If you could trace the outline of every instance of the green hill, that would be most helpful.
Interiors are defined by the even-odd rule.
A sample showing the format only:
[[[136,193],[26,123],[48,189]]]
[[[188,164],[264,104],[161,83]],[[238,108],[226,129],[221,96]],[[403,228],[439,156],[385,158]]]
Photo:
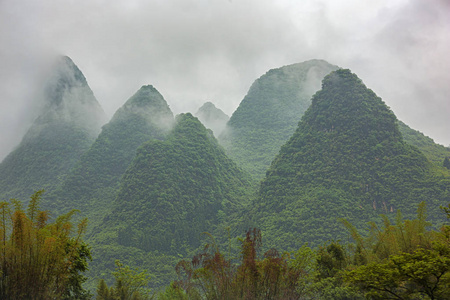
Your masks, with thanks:
[[[248,195],[249,180],[225,154],[211,133],[192,114],[182,114],[177,117],[177,124],[164,142],[155,140],[147,142],[139,148],[135,159],[122,178],[114,209],[101,227],[119,232],[118,244],[151,250],[167,251],[177,254],[187,247],[194,248],[199,246],[199,234],[212,228],[228,214],[241,208]],[[120,234],[126,230],[138,230],[142,236],[135,244],[132,233]]]
[[[430,138],[426,136],[420,132],[411,128],[403,122],[399,121],[398,123],[399,129],[402,134],[403,138],[405,142],[416,147],[432,162],[437,166],[442,167],[445,158],[450,156],[450,148],[437,144]]]
[[[254,203],[251,213],[255,215],[255,225],[262,229],[270,246],[282,245],[286,248],[294,249],[306,241],[314,245],[330,239],[347,238],[346,231],[338,222],[337,218],[347,218],[354,224],[360,227],[370,220],[374,220],[382,213],[394,216],[399,209],[405,216],[413,216],[419,202],[426,201],[430,215],[436,221],[438,205],[448,203],[450,186],[449,177],[435,172],[433,166],[420,151],[404,142],[397,125],[396,117],[376,94],[366,87],[359,78],[348,70],[337,70],[326,76],[323,81],[321,90],[313,96],[311,105],[302,118],[294,135],[281,149],[280,153],[274,160],[261,185],[258,199]]]
[[[39,116],[32,125],[17,148],[10,153],[0,164],[0,197],[5,198],[15,197],[20,198],[27,198],[36,190],[45,189],[50,192],[58,185],[80,157],[82,153],[88,149],[98,134],[105,119],[104,113],[99,105],[87,83],[86,79],[69,57],[60,57],[55,65],[49,78],[43,94],[43,109]]]
[[[279,151],[281,146],[292,136],[302,115],[310,105],[312,95],[320,88],[320,84],[323,77],[338,67],[321,60],[312,60],[271,70],[254,82],[249,91],[231,117],[227,125],[227,131],[218,138],[224,146],[228,155],[258,180],[263,178],[271,162]]]
[[[173,115],[162,95],[152,86],[148,85],[140,88],[115,114],[109,123],[103,126],[102,131],[90,148],[81,158],[62,185],[55,194],[48,197],[57,200],[61,210],[75,208],[88,215],[91,224],[97,224],[110,206],[116,192],[119,180],[135,156],[137,148],[146,141],[154,139],[163,139],[173,124],[174,120]]]
[[[164,141],[153,140],[145,143],[138,149],[136,157],[120,181],[120,188],[115,199],[114,208],[111,213],[106,215],[101,224],[95,229],[90,238],[96,252],[101,253],[101,259],[93,262],[93,270],[103,270],[110,267],[115,258],[120,258],[133,264],[146,262],[147,266],[161,276],[165,271],[159,269],[163,261],[171,260],[164,266],[168,269],[171,263],[172,268],[166,272],[173,274],[173,266],[176,261],[201,245],[202,232],[211,232],[232,213],[241,210],[251,191],[249,179],[224,152],[215,139],[211,131],[206,129],[197,118],[188,113],[177,116],[175,126]],[[133,252],[137,257],[131,256]]]

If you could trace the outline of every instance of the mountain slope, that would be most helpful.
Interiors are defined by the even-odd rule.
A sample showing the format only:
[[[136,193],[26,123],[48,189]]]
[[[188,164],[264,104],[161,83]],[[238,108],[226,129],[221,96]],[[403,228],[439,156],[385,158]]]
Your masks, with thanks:
[[[254,82],[247,94],[231,117],[227,125],[227,131],[219,139],[226,149],[228,155],[257,179],[262,179],[271,162],[278,152],[280,148],[293,134],[301,117],[311,103],[311,96],[320,88],[320,84],[323,77],[338,67],[321,60],[311,60],[302,63],[286,66],[269,71]]]
[[[139,148],[137,156],[121,180],[121,186],[116,198],[116,207],[106,219],[101,227],[118,231],[118,244],[132,246],[148,250],[156,250],[177,253],[199,246],[201,232],[212,230],[221,218],[241,207],[247,196],[248,179],[225,154],[212,135],[191,113],[178,116],[176,125],[165,141],[149,141]],[[136,239],[129,233],[134,230],[139,233],[140,238]]]
[[[88,149],[97,135],[105,119],[104,113],[97,101],[84,76],[69,57],[61,57],[54,66],[52,75],[49,79],[44,92],[42,112],[32,125],[17,148],[10,153],[0,164],[0,196],[5,197],[29,197],[36,190],[41,189],[52,190],[60,183],[65,174],[71,169],[82,153]]]
[[[280,244],[295,248],[305,242],[316,244],[330,239],[345,238],[345,231],[336,218],[348,218],[359,227],[383,213],[393,216],[398,209],[407,216],[414,215],[418,203],[424,201],[428,203],[430,214],[434,218],[439,205],[448,202],[449,178],[435,173],[431,163],[416,148],[405,143],[398,129],[396,117],[375,93],[365,87],[361,80],[348,70],[337,70],[324,78],[321,90],[314,95],[311,106],[304,115],[294,135],[283,147],[271,166],[260,188],[260,195],[254,204],[255,224],[264,230],[270,245]]]
[[[207,128],[211,129],[216,137],[220,136],[221,133],[225,130],[226,124],[229,120],[229,116],[224,113],[223,111],[218,108],[211,102],[207,102],[201,106],[195,115],[202,123]]]
[[[98,137],[87,152],[82,156],[61,187],[53,197],[59,204],[60,209],[79,209],[82,213],[90,216],[91,223],[96,224],[101,218],[114,196],[120,178],[128,167],[136,154],[137,148],[143,143],[152,139],[163,139],[173,124],[174,120],[173,115],[162,95],[152,86],[148,85],[140,88],[115,114],[109,123],[104,126]]]
[[[136,156],[120,181],[120,188],[115,199],[113,210],[105,216],[101,224],[94,229],[89,240],[98,258],[92,262],[92,273],[97,274],[113,267],[114,260],[119,259],[132,265],[145,264],[154,276],[156,285],[162,282],[166,283],[174,278],[173,266],[182,258],[201,245],[202,233],[214,231],[219,223],[226,219],[235,211],[241,210],[251,191],[248,178],[224,152],[213,136],[211,131],[206,129],[197,118],[188,113],[177,116],[175,126],[164,141],[152,140],[145,143],[138,149]]]
[[[432,162],[437,166],[442,167],[445,158],[450,156],[450,148],[437,144],[430,138],[426,136],[420,132],[411,128],[403,122],[399,121],[398,123],[399,129],[402,134],[403,138],[405,142],[416,147]]]

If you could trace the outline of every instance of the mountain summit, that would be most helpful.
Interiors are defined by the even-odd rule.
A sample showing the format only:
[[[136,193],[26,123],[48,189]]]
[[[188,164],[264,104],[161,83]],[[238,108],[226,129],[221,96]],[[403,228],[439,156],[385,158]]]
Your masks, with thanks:
[[[25,135],[18,147],[7,156],[0,165],[0,194],[4,197],[29,197],[35,190],[42,189],[51,190],[56,186],[75,163],[83,152],[86,151],[100,131],[100,127],[106,119],[104,113],[96,99],[85,78],[76,65],[67,57],[60,57],[54,66],[43,92],[42,103],[42,112]]]
[[[210,102],[206,102],[198,110],[195,115],[205,126],[213,131],[215,136],[218,137],[225,130],[226,124],[229,120],[229,116],[224,113],[221,109],[217,108],[214,104]]]
[[[140,88],[114,115],[110,122],[103,126],[102,131],[91,147],[81,158],[58,191],[57,200],[61,208],[68,207],[79,209],[85,213],[95,212],[101,215],[111,202],[120,178],[129,166],[136,154],[137,148],[145,142],[154,139],[163,139],[174,123],[173,114],[162,95],[151,84]],[[94,222],[99,218],[91,218]]]
[[[101,234],[105,236],[117,235],[117,243],[123,246],[132,247],[147,251],[163,251],[175,254],[184,254],[200,245],[201,232],[214,230],[217,224],[233,212],[242,208],[243,202],[248,200],[249,180],[226,155],[213,136],[211,131],[206,129],[198,119],[188,113],[177,116],[176,125],[164,141],[153,140],[142,145],[138,150],[135,158],[121,180],[120,188],[115,201],[115,208],[104,220],[104,224],[98,227],[111,234]]]
[[[271,162],[282,146],[293,134],[301,117],[311,103],[311,96],[319,89],[323,77],[338,68],[322,60],[311,60],[305,62],[286,66],[269,71],[254,82],[247,94],[229,120],[226,131],[219,139],[226,149],[229,156],[250,173],[255,175],[255,179],[262,179]]]
[[[105,114],[97,101],[84,76],[80,70],[69,57],[63,56],[58,59],[53,68],[51,75],[48,79],[44,92],[42,113],[36,120],[31,128],[31,132],[27,135],[33,134],[34,130],[51,123],[61,122],[82,128],[95,137],[106,120]]]
[[[381,214],[395,215],[399,209],[407,216],[413,216],[419,202],[426,201],[430,212],[435,212],[445,201],[449,180],[433,172],[432,164],[414,147],[404,142],[397,126],[397,119],[392,112],[374,92],[367,88],[357,76],[348,70],[337,70],[326,76],[323,81],[321,90],[314,95],[311,105],[302,118],[294,135],[280,150],[261,185],[259,198],[255,203],[256,225],[266,230],[269,240],[294,247],[304,242],[316,243],[343,237],[337,218],[347,218],[357,225],[361,225]]]

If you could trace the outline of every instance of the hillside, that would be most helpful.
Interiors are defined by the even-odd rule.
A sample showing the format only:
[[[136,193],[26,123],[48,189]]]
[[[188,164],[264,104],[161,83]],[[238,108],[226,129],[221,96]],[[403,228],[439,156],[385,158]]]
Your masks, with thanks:
[[[405,143],[398,129],[396,117],[376,94],[366,87],[359,78],[348,70],[337,70],[324,78],[321,90],[313,96],[311,107],[306,111],[293,136],[282,148],[279,154],[275,159],[261,185],[259,195],[251,212],[255,215],[255,226],[260,227],[270,245],[283,245],[287,248],[294,249],[306,241],[314,245],[330,239],[346,238],[343,228],[338,222],[337,218],[347,218],[360,229],[368,220],[376,220],[378,215],[382,213],[394,216],[399,209],[408,217],[414,215],[418,202],[425,201],[428,205],[431,219],[436,221],[438,206],[446,204],[450,185],[449,177],[435,173],[431,164],[421,152],[416,148]]]
[[[263,178],[270,164],[279,151],[281,146],[292,136],[302,115],[310,105],[312,95],[320,88],[320,84],[323,77],[338,67],[321,60],[312,60],[304,62],[270,70],[254,82],[247,94],[229,120],[226,132],[219,137],[220,142],[224,145],[228,155],[258,180]]]
[[[401,133],[405,142],[416,147],[432,162],[437,166],[442,167],[445,158],[450,156],[450,148],[437,144],[430,138],[426,136],[420,132],[411,128],[403,122],[399,121],[398,126]]]
[[[135,262],[137,258],[131,257],[129,253],[139,253],[139,259],[151,259],[149,264],[156,268],[155,254],[162,261],[170,256],[183,257],[201,245],[202,232],[213,232],[219,223],[227,219],[229,215],[242,208],[250,193],[249,180],[226,155],[213,136],[197,119],[188,113],[179,115],[176,119],[176,125],[164,141],[153,140],[147,142],[140,147],[135,158],[120,181],[120,188],[115,199],[114,208],[110,214],[106,215],[102,222],[94,231],[91,238],[96,250],[102,253],[101,260],[94,262],[96,270],[101,270],[118,257]]]
[[[91,224],[97,224],[110,206],[115,194],[119,180],[135,156],[137,148],[144,142],[154,139],[163,139],[173,124],[174,120],[172,112],[161,94],[151,84],[140,88],[114,115],[110,122],[103,126],[102,131],[89,149],[81,158],[57,192],[47,197],[58,202],[59,210],[78,209],[84,214],[88,214]]]
[[[28,198],[35,190],[44,189],[50,191],[55,188],[74,165],[84,151],[88,149],[98,134],[105,119],[104,113],[97,101],[84,76],[69,57],[60,57],[53,68],[44,90],[42,100],[42,110],[39,116],[34,122],[18,146],[0,163],[0,197],[5,198],[13,197],[22,198]]]

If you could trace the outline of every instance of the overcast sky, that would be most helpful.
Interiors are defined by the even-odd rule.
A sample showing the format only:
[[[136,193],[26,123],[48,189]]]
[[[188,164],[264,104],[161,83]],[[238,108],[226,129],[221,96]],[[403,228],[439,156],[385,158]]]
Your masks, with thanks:
[[[144,84],[152,84],[161,92],[175,113],[188,111],[195,112],[205,101],[211,101],[230,116],[247,92],[252,82],[270,69],[315,58],[319,58],[353,71],[390,106],[398,118],[442,144],[450,146],[450,1],[446,0],[301,0],[125,0],[121,1],[103,0],[0,0],[0,159],[4,157],[20,140],[35,116],[37,101],[35,95],[42,83],[49,57],[58,54],[69,55],[84,74],[102,107],[109,116]]]

